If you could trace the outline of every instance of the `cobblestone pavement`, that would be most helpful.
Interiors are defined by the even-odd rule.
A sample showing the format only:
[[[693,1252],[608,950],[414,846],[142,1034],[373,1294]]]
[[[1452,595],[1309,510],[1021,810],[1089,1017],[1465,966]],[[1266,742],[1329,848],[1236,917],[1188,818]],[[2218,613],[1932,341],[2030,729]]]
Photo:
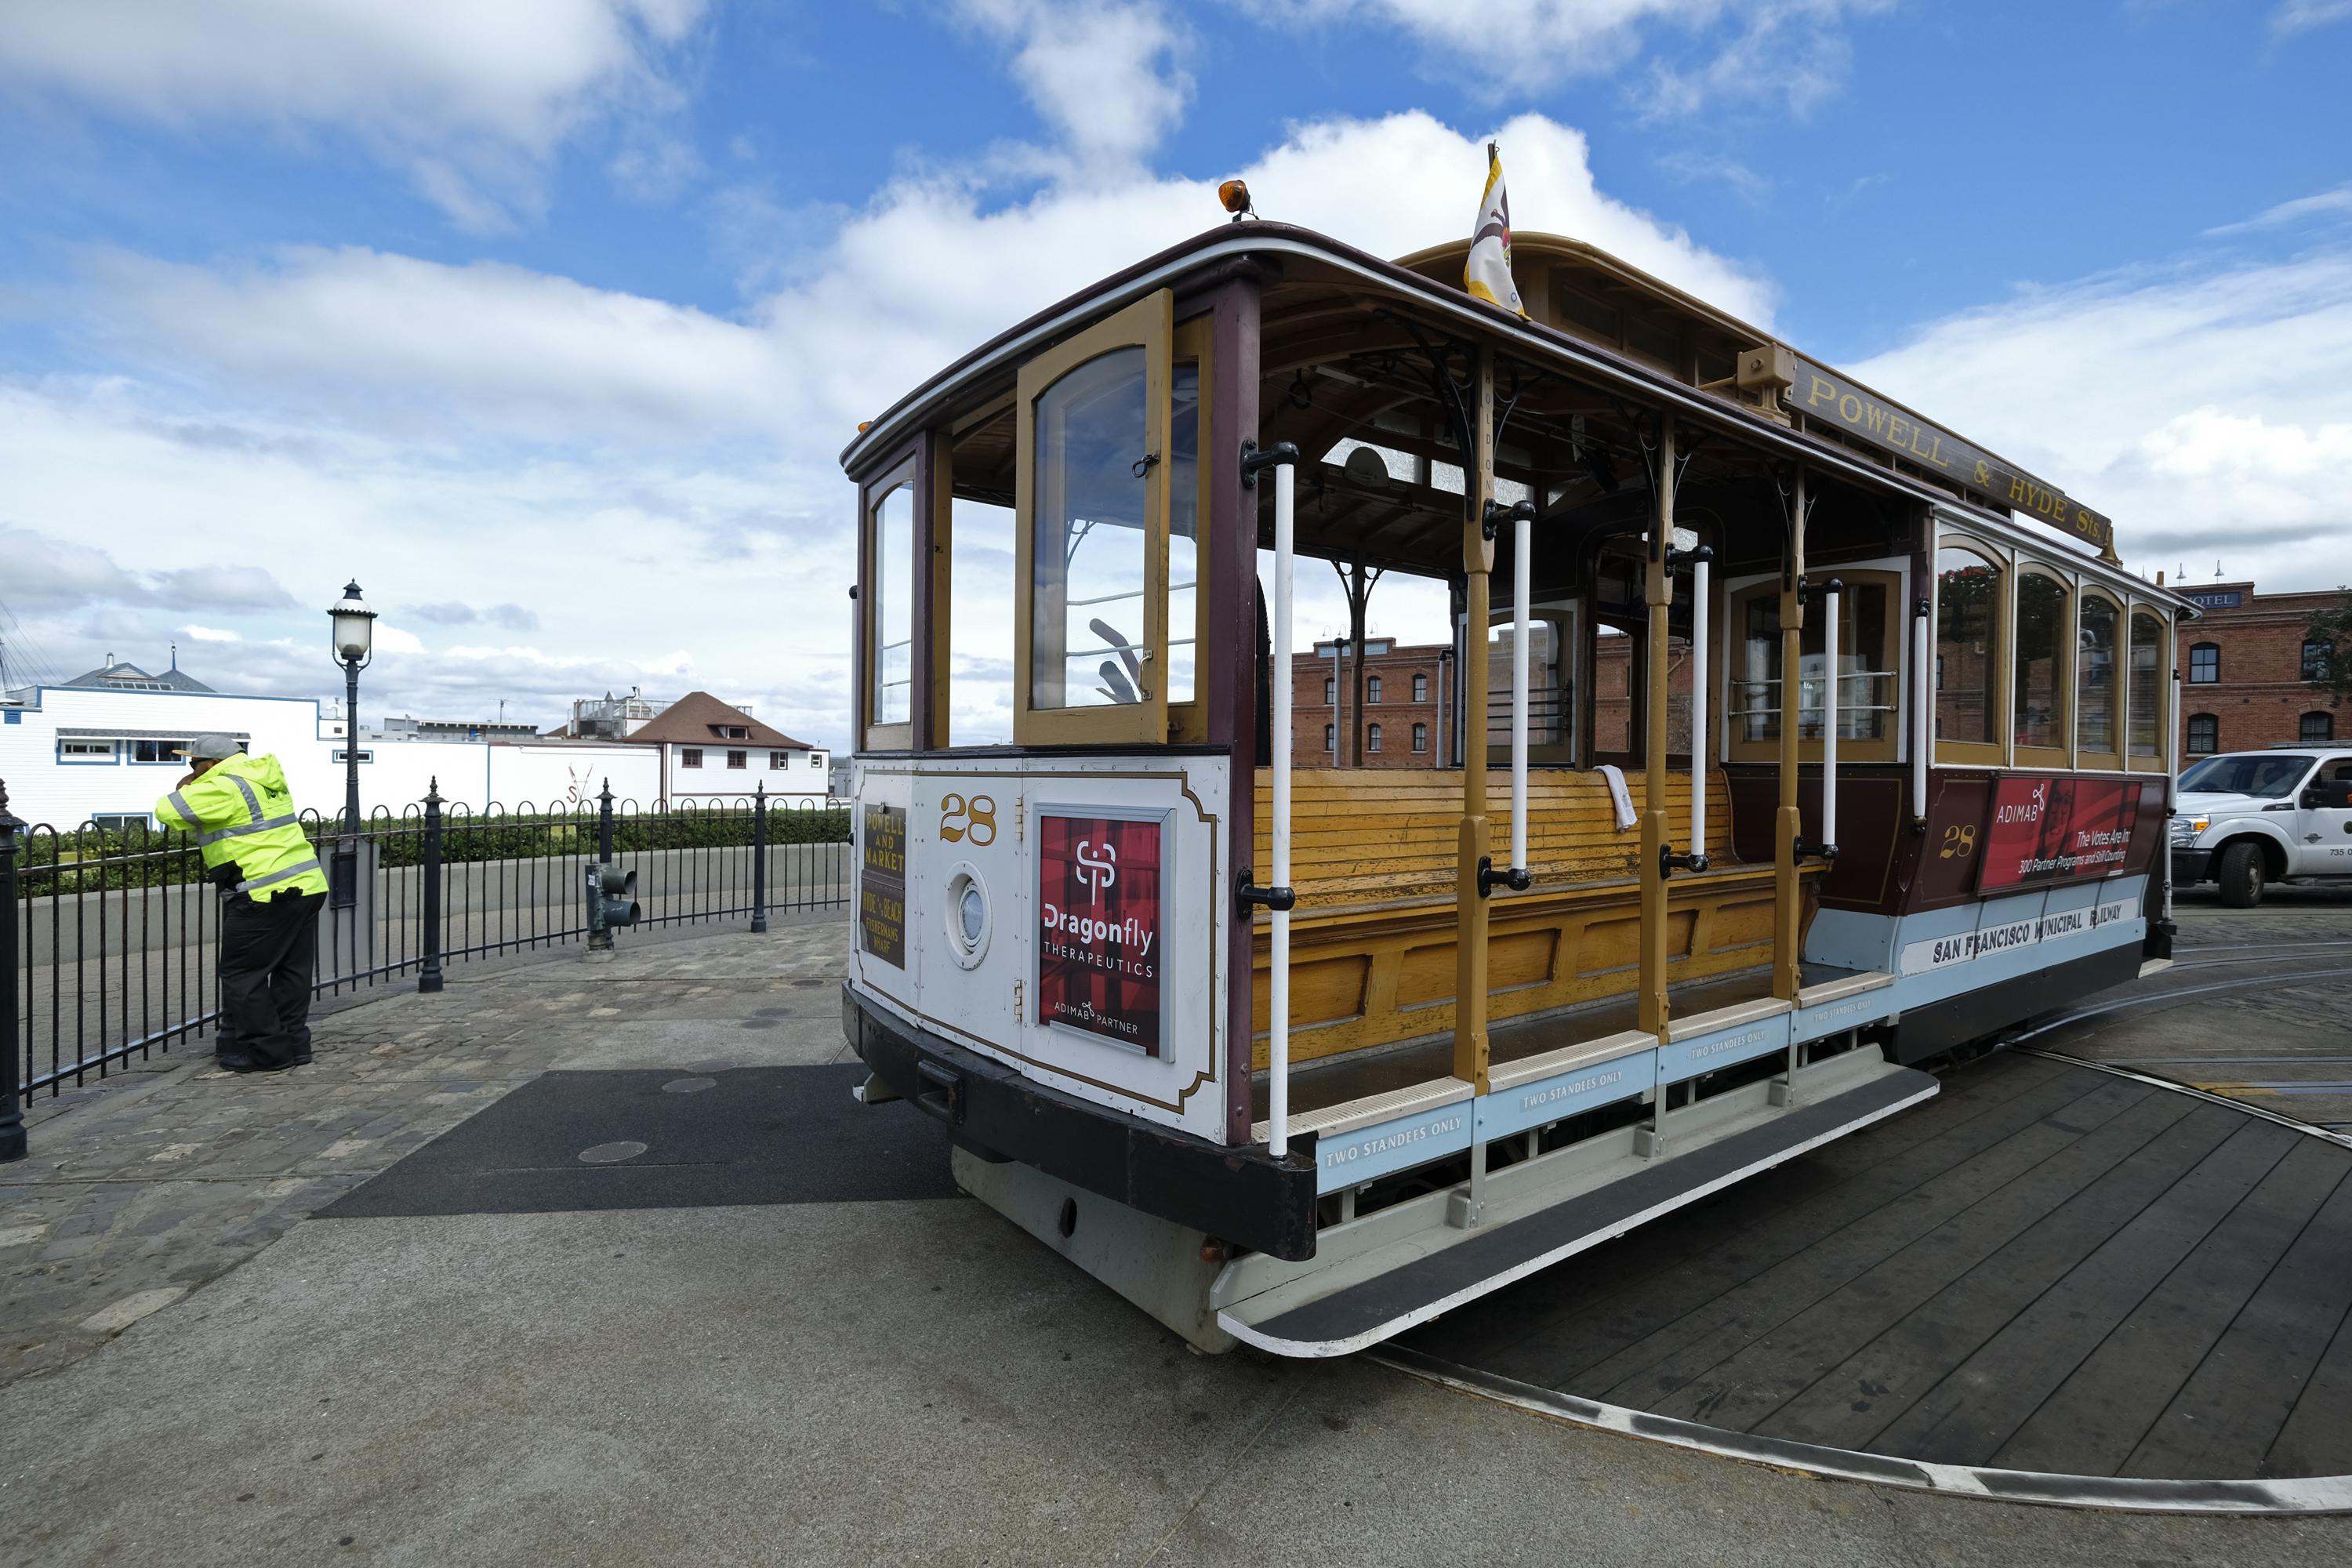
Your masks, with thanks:
[[[279,1074],[237,1077],[211,1066],[209,1042],[195,1042],[68,1095],[30,1104],[32,1154],[0,1173],[0,1384],[64,1366],[268,1246],[299,1220],[550,1068],[641,1065],[675,1045],[680,1064],[702,1068],[829,1059],[843,1053],[836,989],[845,936],[837,914],[759,936],[732,932],[635,944],[610,956],[568,951],[538,963],[454,972],[440,995],[397,992],[315,1021],[315,1064]]]

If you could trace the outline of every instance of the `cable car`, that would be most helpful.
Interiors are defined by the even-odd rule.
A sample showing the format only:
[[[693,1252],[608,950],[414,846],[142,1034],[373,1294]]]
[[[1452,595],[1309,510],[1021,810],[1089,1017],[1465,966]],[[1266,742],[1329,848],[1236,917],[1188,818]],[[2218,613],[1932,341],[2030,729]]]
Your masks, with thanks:
[[[1465,291],[1465,243],[1386,261],[1302,227],[1239,220],[1143,260],[982,344],[866,426],[842,456],[861,510],[855,667],[856,894],[843,1016],[872,1102],[903,1098],[948,1126],[958,1184],[1200,1348],[1333,1356],[1365,1346],[1934,1095],[1936,1064],[2061,999],[2130,979],[2169,956],[2162,839],[2174,774],[2174,624],[2194,607],[2121,566],[2107,520],[2050,484],[1751,326],[1585,244],[1521,234],[1511,256],[1524,318]],[[1412,575],[1453,607],[1431,766],[1347,766],[1302,731],[1295,574],[1328,561],[1354,584]]]

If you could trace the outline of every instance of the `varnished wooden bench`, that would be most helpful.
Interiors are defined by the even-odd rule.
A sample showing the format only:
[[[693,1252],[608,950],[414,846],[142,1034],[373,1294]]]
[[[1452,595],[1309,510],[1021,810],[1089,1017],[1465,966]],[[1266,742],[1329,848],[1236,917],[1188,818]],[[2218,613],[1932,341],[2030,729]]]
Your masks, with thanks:
[[[1462,783],[1459,773],[1305,769],[1293,774],[1293,883],[1299,899],[1292,922],[1291,1059],[1302,1061],[1452,1029],[1456,989],[1455,897]],[[1490,1020],[1517,1017],[1632,991],[1637,983],[1639,931],[1638,828],[1617,829],[1608,790],[1599,773],[1540,770],[1529,775],[1529,860],[1536,885],[1525,893],[1496,892],[1488,943]],[[1767,962],[1771,948],[1774,879],[1771,866],[1731,864],[1730,805],[1725,775],[1708,773],[1710,871],[1677,874],[1669,885],[1668,962],[1674,982],[1720,974]],[[1268,926],[1260,913],[1255,952],[1258,1067],[1266,1065]],[[1508,779],[1490,774],[1489,805],[1498,864],[1508,856]],[[1255,866],[1271,866],[1269,773],[1258,773]],[[1690,776],[1669,775],[1669,820],[1678,828],[1687,823]],[[1643,782],[1636,771],[1627,777],[1637,807]],[[1809,876],[1803,918],[1809,923],[1814,901]]]

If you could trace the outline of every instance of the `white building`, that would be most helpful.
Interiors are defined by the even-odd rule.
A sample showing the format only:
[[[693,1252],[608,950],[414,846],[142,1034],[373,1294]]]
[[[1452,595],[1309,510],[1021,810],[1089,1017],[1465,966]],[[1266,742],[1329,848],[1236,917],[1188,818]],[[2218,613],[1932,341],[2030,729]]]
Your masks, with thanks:
[[[152,806],[188,769],[179,752],[198,733],[222,732],[242,741],[249,752],[276,754],[286,771],[298,807],[332,816],[345,801],[344,721],[314,700],[218,693],[175,668],[155,676],[110,657],[106,665],[64,685],[23,687],[0,697],[0,772],[15,814],[27,822],[68,829],[93,819],[104,826],[152,821]],[[618,798],[654,800],[661,791],[661,758],[656,749],[607,742],[430,738],[421,733],[362,733],[358,751],[362,810],[400,813],[419,804],[434,780],[452,809],[562,807],[593,802],[607,779]]]
[[[717,804],[750,795],[760,785],[771,795],[824,798],[829,792],[828,752],[791,738],[707,692],[691,692],[630,733],[626,745],[654,752],[659,759],[660,799],[669,804]]]

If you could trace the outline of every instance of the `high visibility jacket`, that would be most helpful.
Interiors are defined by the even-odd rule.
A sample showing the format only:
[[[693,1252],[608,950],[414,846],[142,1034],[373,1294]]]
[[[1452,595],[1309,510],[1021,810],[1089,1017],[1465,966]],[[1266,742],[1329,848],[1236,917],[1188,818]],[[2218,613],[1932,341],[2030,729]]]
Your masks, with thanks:
[[[237,755],[216,763],[200,777],[158,800],[153,813],[163,826],[194,832],[208,871],[233,865],[238,873],[232,889],[267,900],[284,894],[325,893],[329,885],[312,846],[302,833],[280,764],[274,756]]]

